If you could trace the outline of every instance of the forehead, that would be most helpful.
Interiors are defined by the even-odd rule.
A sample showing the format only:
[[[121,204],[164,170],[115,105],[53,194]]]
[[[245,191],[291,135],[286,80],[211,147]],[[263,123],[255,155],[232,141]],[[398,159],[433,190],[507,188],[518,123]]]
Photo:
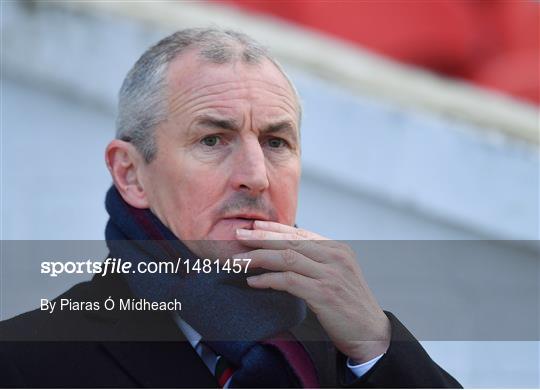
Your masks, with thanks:
[[[230,107],[234,108],[237,104],[241,104],[247,100],[251,103],[257,103],[275,111],[284,111],[294,115],[299,113],[298,103],[294,92],[288,81],[278,68],[270,60],[263,58],[259,64],[248,64],[238,61],[222,64],[215,64],[201,58],[196,50],[191,50],[179,56],[170,63],[167,75],[171,109],[176,110],[184,104],[206,105],[223,104],[222,108]]]

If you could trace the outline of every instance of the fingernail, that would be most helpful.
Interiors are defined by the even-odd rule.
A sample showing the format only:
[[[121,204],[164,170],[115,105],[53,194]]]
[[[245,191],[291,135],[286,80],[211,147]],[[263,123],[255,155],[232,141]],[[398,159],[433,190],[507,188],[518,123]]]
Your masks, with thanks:
[[[237,229],[236,232],[237,236],[242,237],[250,237],[252,232],[251,230],[243,229]]]
[[[256,283],[257,280],[259,280],[259,276],[251,276],[246,278],[247,283],[250,285],[254,283]]]
[[[260,226],[265,226],[267,223],[267,221],[260,220],[256,220],[255,219],[254,224]]]

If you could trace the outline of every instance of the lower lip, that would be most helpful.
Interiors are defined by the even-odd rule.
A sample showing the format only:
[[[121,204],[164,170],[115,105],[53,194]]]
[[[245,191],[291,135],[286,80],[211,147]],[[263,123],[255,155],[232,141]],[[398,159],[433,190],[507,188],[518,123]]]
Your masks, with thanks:
[[[232,229],[249,229],[249,230],[253,229],[253,226],[254,220],[249,219],[233,218],[227,218],[221,220],[220,223],[224,224],[224,227],[229,227]]]
[[[218,220],[216,224],[213,226],[211,234],[209,236],[210,239],[219,240],[237,240],[236,233],[237,229],[244,229],[253,230],[253,220],[244,219],[238,218],[227,218]]]

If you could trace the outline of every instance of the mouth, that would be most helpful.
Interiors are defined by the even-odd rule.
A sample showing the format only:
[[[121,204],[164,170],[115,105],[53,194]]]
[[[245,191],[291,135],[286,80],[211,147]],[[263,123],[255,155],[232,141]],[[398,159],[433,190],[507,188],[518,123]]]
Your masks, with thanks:
[[[253,224],[255,220],[262,220],[266,221],[271,220],[266,216],[258,214],[236,214],[222,218],[222,220],[236,225],[242,225],[242,229],[243,228],[253,229]]]
[[[230,213],[219,216],[213,226],[211,235],[212,239],[237,241],[236,231],[239,229],[254,230],[254,221],[259,220],[269,221],[274,220],[271,216],[261,212],[254,212],[244,211],[242,212]],[[238,248],[234,250],[243,250]]]

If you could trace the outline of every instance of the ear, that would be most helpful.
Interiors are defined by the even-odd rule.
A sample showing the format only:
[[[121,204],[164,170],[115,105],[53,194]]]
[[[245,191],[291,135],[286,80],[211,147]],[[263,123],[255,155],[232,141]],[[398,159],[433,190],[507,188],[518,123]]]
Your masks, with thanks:
[[[116,187],[125,201],[132,206],[136,208],[148,208],[149,205],[146,193],[142,184],[141,169],[146,163],[141,155],[131,143],[116,139],[109,143],[106,149],[105,156],[106,163]]]

